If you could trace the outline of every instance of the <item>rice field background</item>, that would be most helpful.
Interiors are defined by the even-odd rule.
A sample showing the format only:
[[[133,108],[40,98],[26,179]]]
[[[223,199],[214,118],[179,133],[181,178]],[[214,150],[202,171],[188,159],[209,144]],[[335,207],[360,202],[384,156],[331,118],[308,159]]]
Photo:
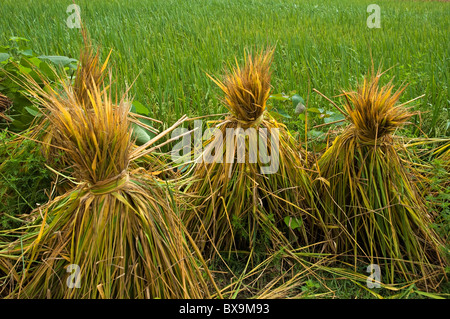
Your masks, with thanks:
[[[82,17],[95,43],[100,44],[105,55],[112,49],[112,62],[122,85],[136,81],[132,89],[135,99],[148,106],[153,116],[170,123],[184,114],[190,116],[224,112],[216,98],[218,90],[205,73],[221,74],[225,63],[233,63],[235,56],[242,60],[244,49],[266,45],[276,45],[273,69],[273,92],[287,92],[294,90],[306,99],[310,89],[316,88],[329,97],[338,94],[340,89],[354,86],[371,65],[371,53],[376,66],[381,65],[386,69],[395,66],[384,78],[388,79],[394,77],[398,83],[406,82],[410,84],[403,97],[404,101],[426,94],[416,107],[427,112],[422,129],[433,136],[445,135],[449,127],[449,79],[450,75],[449,58],[449,4],[445,2],[421,1],[376,1],[381,10],[381,29],[369,29],[366,24],[367,6],[374,1],[237,1],[133,1],[77,1],[81,8]],[[77,28],[69,29],[65,23],[69,15],[66,11],[69,1],[19,1],[3,0],[1,4],[0,42],[5,44],[12,35],[29,39],[33,48],[41,54],[77,57],[82,41]],[[319,95],[311,94],[308,100],[311,106],[329,107]]]
[[[47,120],[35,132],[46,126],[44,137],[26,131],[23,145],[14,140],[14,133],[0,131],[0,206],[0,222],[6,217],[26,225],[12,230],[0,223],[0,297],[15,298],[269,298],[449,298],[450,175],[450,3],[446,1],[292,1],[228,0],[194,1],[76,1],[91,42],[100,48],[98,56],[82,49],[87,45],[79,29],[67,26],[69,1],[0,0],[0,46],[10,43],[10,37],[22,37],[33,52],[47,56],[62,55],[82,61],[73,85],[56,78],[63,95],[41,88],[31,76],[25,77],[27,94],[35,96]],[[191,170],[169,168],[172,163],[159,151],[170,151],[170,135],[176,124],[192,128],[189,118],[229,113],[217,121],[223,128],[239,126],[237,113],[246,114],[235,97],[252,92],[259,120],[247,120],[249,126],[282,127],[281,170],[269,178],[258,173],[258,165],[204,165]],[[138,112],[152,118],[145,121],[164,132],[143,146],[132,144],[126,101],[103,92],[124,92],[129,89],[128,96],[141,103]],[[64,273],[68,259],[83,265],[81,271],[88,279],[79,290],[68,290],[49,274]],[[382,288],[369,288],[367,261],[385,266]],[[367,7],[375,2],[380,8],[381,28],[369,28]],[[41,139],[60,148],[40,153],[35,140]],[[249,66],[249,52],[259,52],[273,47]],[[372,67],[386,71],[380,79],[367,74]],[[105,90],[107,59],[113,83]],[[299,111],[293,95],[305,104],[306,111]],[[117,269],[103,261],[119,257]],[[0,106],[10,107],[7,97],[0,94]],[[18,214],[36,208],[30,218]],[[58,185],[55,174],[68,180]],[[348,115],[344,124],[340,108]],[[413,100],[409,111],[403,104]],[[342,95],[345,89],[359,92]]]

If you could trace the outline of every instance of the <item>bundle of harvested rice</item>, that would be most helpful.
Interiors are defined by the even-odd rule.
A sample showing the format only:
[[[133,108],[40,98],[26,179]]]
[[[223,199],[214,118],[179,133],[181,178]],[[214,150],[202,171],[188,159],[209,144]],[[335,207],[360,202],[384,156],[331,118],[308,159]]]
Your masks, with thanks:
[[[63,151],[64,161],[71,164],[76,174],[76,187],[35,210],[27,226],[21,229],[19,237],[14,242],[0,246],[0,254],[4,260],[0,265],[1,270],[9,275],[2,280],[14,282],[7,298],[200,298],[209,297],[209,281],[211,277],[200,253],[185,230],[178,213],[176,200],[167,184],[138,169],[131,169],[130,162],[149,153],[149,148],[183,121],[182,119],[144,145],[137,147],[133,144],[128,114],[129,108],[124,96],[120,101],[112,101],[110,91],[95,84],[92,76],[86,75],[82,83],[84,98],[80,99],[72,85],[59,80],[63,93],[52,90],[45,91],[31,78],[27,79],[27,89],[39,102],[53,132],[52,145]]]
[[[236,63],[234,70],[226,75],[224,81],[211,78],[218,85],[225,95],[223,102],[229,113],[227,117],[217,122],[214,128],[204,134],[203,151],[195,166],[192,180],[185,190],[195,197],[196,212],[188,212],[184,218],[188,228],[198,244],[206,253],[213,253],[217,251],[250,250],[258,246],[288,245],[286,238],[288,232],[295,233],[298,240],[307,245],[314,242],[315,229],[306,226],[314,217],[309,210],[314,198],[309,177],[305,172],[300,148],[285,126],[274,119],[267,110],[267,102],[270,96],[271,63],[274,49],[260,52],[256,56],[248,55],[243,68]]]
[[[437,283],[436,276],[442,274],[444,262],[440,249],[442,243],[431,226],[433,219],[417,189],[407,168],[397,153],[404,151],[392,134],[407,121],[412,114],[404,105],[412,101],[398,105],[398,101],[405,87],[393,92],[393,86],[391,82],[381,88],[379,84],[381,73],[372,71],[372,76],[366,78],[356,92],[343,92],[346,102],[342,111],[350,123],[318,161],[319,176],[327,180],[329,184],[318,182],[323,204],[323,218],[330,230],[330,235],[334,242],[334,251],[340,254],[353,256],[355,268],[369,264],[376,264],[380,266],[383,283],[392,284],[400,278],[407,280],[420,280],[431,287]]]
[[[2,118],[6,120],[8,120],[8,119],[4,114],[9,108],[11,106],[12,102],[8,97],[0,93],[0,118]]]

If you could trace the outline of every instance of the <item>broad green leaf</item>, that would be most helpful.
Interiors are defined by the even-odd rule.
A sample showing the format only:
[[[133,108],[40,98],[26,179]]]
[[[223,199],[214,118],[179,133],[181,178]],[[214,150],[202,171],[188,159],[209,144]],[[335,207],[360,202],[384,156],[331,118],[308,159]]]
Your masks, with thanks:
[[[325,133],[321,131],[315,130],[312,130],[308,131],[308,136],[313,138],[317,138],[323,135],[325,135]]]
[[[20,59],[20,64],[28,68],[32,66],[33,65],[37,67],[39,67],[39,66],[41,62],[42,61],[35,57],[24,57]]]
[[[42,60],[47,60],[51,62],[60,66],[67,66],[72,63],[77,62],[77,60],[75,59],[64,56],[50,56],[42,55],[37,57]]]
[[[320,112],[318,108],[312,107],[311,107],[307,108],[308,113],[309,112],[318,113],[323,113],[321,112]]]
[[[29,57],[33,56],[33,52],[32,49],[28,48],[24,48],[24,49],[19,51],[20,54],[25,56]]]
[[[24,130],[27,128],[28,128],[28,124],[26,124],[18,120],[13,119],[9,127],[10,127],[11,130],[16,132]],[[12,119],[12,116],[11,116],[8,118]]]
[[[29,113],[35,117],[39,117],[43,115],[42,114],[37,108],[38,107],[33,106],[27,107],[29,106],[25,106],[25,108],[28,112]]]
[[[10,55],[7,53],[0,53],[0,62],[7,61],[9,59]]]
[[[340,113],[335,113],[327,117],[324,118],[324,122],[327,123],[333,122],[345,119],[344,115]],[[341,123],[336,123],[336,125],[340,125],[344,123],[345,122],[339,122]]]
[[[285,224],[292,229],[295,229],[301,227],[303,223],[302,220],[296,217],[286,216],[284,219]]]
[[[132,109],[131,107],[132,112],[133,112],[144,115],[148,115],[149,113],[149,112],[148,108],[138,101],[133,101],[132,104]]]
[[[55,80],[56,76],[55,72],[54,71],[48,64],[48,63],[44,61],[40,61],[39,68],[42,73],[48,78],[51,80]]]
[[[18,65],[19,71],[20,73],[29,74],[32,70],[31,68],[23,66],[24,65]]]
[[[282,109],[277,109],[273,111],[277,113],[281,116],[285,118],[291,118],[291,117],[287,112]]]
[[[71,70],[76,70],[78,67],[78,60],[76,60],[70,63],[65,67],[67,67]]]
[[[133,139],[137,139],[135,143],[138,145],[142,145],[149,141],[151,138],[147,131],[138,125],[133,123],[132,126],[132,135]]]
[[[270,95],[269,99],[272,99],[281,101],[285,101],[290,99],[289,96],[288,96],[283,93],[279,93],[271,95]]]
[[[305,105],[305,101],[304,100],[300,95],[296,94],[294,94],[291,99],[292,101],[292,106],[295,108],[299,103],[303,103],[301,104]]]

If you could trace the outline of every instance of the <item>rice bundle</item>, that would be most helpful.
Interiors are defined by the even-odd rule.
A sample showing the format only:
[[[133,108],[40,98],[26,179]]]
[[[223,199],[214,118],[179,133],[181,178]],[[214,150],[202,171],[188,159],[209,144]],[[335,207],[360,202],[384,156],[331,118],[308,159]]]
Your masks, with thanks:
[[[130,162],[148,153],[151,146],[182,122],[183,118],[143,146],[137,147],[133,145],[128,114],[129,108],[124,95],[120,101],[113,101],[107,89],[100,89],[93,76],[85,76],[82,83],[84,98],[80,99],[71,85],[59,80],[64,92],[50,90],[46,93],[32,78],[28,78],[27,89],[39,102],[45,110],[44,114],[53,132],[58,132],[53,136],[52,145],[62,150],[64,161],[72,165],[77,181],[73,189],[34,211],[26,227],[22,228],[20,237],[11,243],[0,246],[0,254],[3,260],[0,266],[14,284],[8,294],[7,298],[204,298],[209,296],[208,283],[211,278],[203,259],[187,233],[178,214],[176,200],[166,184],[139,169],[131,169]]]
[[[8,110],[12,103],[10,99],[4,95],[0,93],[0,118],[2,118],[6,120],[9,119],[4,115],[4,111],[5,112]]]
[[[185,191],[195,195],[195,205],[199,210],[187,214],[185,218],[187,226],[201,249],[213,254],[216,250],[230,252],[234,250],[251,250],[257,246],[268,247],[278,244],[287,245],[286,232],[294,229],[298,240],[306,244],[311,243],[314,230],[303,225],[312,218],[308,208],[312,201],[311,182],[304,170],[299,147],[284,125],[276,121],[267,110],[267,101],[270,95],[271,65],[273,50],[266,50],[253,57],[248,53],[243,69],[236,63],[234,70],[226,75],[224,81],[211,78],[218,85],[225,95],[223,102],[229,113],[227,117],[217,122],[213,135],[205,140],[201,155],[203,160],[195,165],[192,181]]]
[[[343,111],[350,123],[318,161],[319,174],[329,182],[329,187],[324,183],[320,183],[321,195],[323,202],[324,218],[334,242],[334,251],[340,254],[353,256],[355,269],[358,265],[376,264],[380,265],[383,283],[394,283],[395,273],[407,280],[423,280],[422,283],[433,285],[437,283],[436,275],[442,274],[444,261],[440,252],[441,242],[431,226],[433,219],[413,182],[410,173],[397,153],[403,151],[401,144],[397,142],[393,134],[395,130],[405,124],[412,114],[408,109],[397,103],[405,87],[401,88],[394,92],[392,82],[380,88],[379,81],[381,74],[378,72],[366,78],[356,92],[343,92],[346,102]]]

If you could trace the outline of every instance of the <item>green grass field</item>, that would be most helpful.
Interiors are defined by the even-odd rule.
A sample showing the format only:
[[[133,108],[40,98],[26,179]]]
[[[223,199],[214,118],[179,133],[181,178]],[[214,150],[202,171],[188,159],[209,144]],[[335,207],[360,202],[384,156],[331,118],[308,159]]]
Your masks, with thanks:
[[[367,6],[375,1],[335,0],[323,2],[313,1],[248,1],[244,0],[184,1],[133,1],[114,0],[110,1],[77,1],[81,8],[81,17],[95,42],[101,45],[104,54],[113,49],[112,60],[119,79],[127,79],[120,82],[130,84],[137,78],[132,91],[136,98],[152,110],[151,115],[167,122],[172,122],[184,113],[192,116],[211,114],[223,111],[217,100],[217,89],[205,73],[220,75],[225,66],[244,56],[244,49],[258,48],[267,45],[276,45],[274,60],[273,92],[285,92],[295,90],[306,99],[309,89],[315,88],[328,96],[339,95],[340,89],[353,87],[371,65],[371,52],[375,66],[382,65],[384,69],[395,66],[383,79],[394,78],[395,84],[410,83],[403,97],[405,101],[426,93],[426,96],[416,104],[419,110],[430,111],[422,116],[422,130],[433,136],[445,136],[449,123],[450,35],[449,31],[450,4],[441,2],[403,1],[376,1],[380,7],[381,29],[368,28],[366,22],[368,17]],[[41,54],[77,56],[82,42],[78,29],[67,28],[66,21],[70,14],[65,12],[70,1],[46,1],[1,0],[0,43],[6,43],[12,35],[30,39],[30,46]],[[329,107],[321,97],[313,93],[309,97],[309,106]]]

